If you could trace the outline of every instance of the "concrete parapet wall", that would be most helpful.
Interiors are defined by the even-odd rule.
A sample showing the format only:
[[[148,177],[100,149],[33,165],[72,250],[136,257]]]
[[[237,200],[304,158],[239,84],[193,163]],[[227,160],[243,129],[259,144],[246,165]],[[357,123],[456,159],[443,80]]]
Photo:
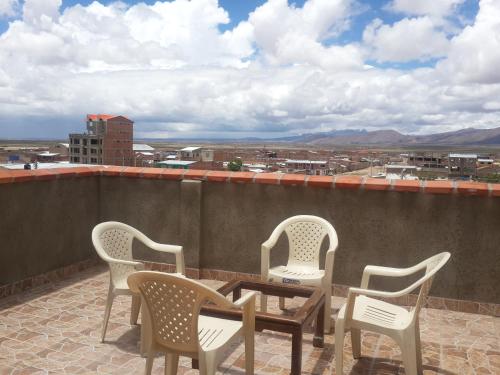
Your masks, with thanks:
[[[184,246],[187,266],[196,269],[209,269],[254,274],[260,273],[260,245],[283,219],[296,214],[318,215],[330,221],[338,232],[339,247],[335,257],[334,284],[359,286],[363,267],[368,264],[402,267],[410,266],[438,252],[447,251],[453,253],[450,262],[436,277],[431,295],[451,299],[500,304],[500,263],[500,190],[497,185],[474,183],[392,181],[365,179],[354,177],[330,177],[200,171],[163,170],[147,168],[97,167],[49,171],[0,171],[0,235],[2,239],[0,253],[0,285],[5,285],[94,257],[90,234],[94,225],[102,221],[117,220],[133,225],[155,240]],[[173,262],[172,258],[152,253],[139,246],[133,250],[136,257],[151,262]],[[286,260],[286,242],[282,239],[272,253],[273,265]],[[374,287],[396,289],[404,284],[375,280]]]

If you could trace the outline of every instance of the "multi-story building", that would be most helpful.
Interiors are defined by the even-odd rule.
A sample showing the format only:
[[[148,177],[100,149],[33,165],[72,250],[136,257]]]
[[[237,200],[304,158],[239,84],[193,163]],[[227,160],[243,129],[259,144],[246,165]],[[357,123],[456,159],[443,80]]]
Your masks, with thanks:
[[[299,173],[311,175],[329,175],[329,167],[327,161],[298,160],[288,159],[284,163],[288,173]]]
[[[214,161],[214,151],[209,149],[203,149],[200,147],[186,147],[178,151],[178,156],[179,160],[190,161],[195,161],[210,162]]]
[[[477,177],[477,164],[478,158],[477,154],[466,154],[450,153],[449,156],[449,173],[450,177]]]
[[[418,167],[433,169],[440,168],[446,168],[448,165],[448,161],[446,156],[441,153],[437,152],[438,153],[430,152],[411,152],[408,156],[408,164]]]
[[[70,162],[74,163],[91,164],[120,165],[133,165],[134,161],[133,142],[133,121],[130,120],[123,116],[118,116],[102,114],[88,114],[86,120],[87,132],[80,134],[70,134]]]

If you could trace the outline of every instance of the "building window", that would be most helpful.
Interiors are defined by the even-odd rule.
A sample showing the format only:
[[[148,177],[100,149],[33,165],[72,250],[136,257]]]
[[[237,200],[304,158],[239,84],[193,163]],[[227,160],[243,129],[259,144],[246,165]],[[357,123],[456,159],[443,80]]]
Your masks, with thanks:
[[[97,145],[98,144],[98,140],[96,139],[91,139],[91,145]]]
[[[80,159],[79,157],[73,157],[73,160],[72,161],[76,163],[79,163]]]
[[[93,148],[89,151],[91,151],[91,154],[96,154],[97,152],[97,150]]]
[[[97,164],[97,158],[91,158],[91,164]]]
[[[87,145],[87,139],[83,139],[83,145]]]
[[[74,139],[73,142],[75,144],[80,144],[80,139]]]

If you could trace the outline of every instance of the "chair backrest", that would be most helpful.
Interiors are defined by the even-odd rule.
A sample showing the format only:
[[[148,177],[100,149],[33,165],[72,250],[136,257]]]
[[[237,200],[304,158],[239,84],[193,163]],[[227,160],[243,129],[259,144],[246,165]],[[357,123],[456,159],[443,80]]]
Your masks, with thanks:
[[[128,277],[128,283],[131,290],[136,293],[140,293],[146,304],[146,309],[151,322],[152,332],[151,336],[155,342],[165,347],[169,350],[179,353],[195,353],[199,350],[198,327],[198,318],[201,305],[208,301],[227,307],[231,306],[230,302],[217,292],[196,281],[165,273],[150,271],[138,271]]]
[[[132,227],[123,223],[111,221],[101,223],[94,227],[92,234],[92,241],[97,253],[103,260],[107,261],[108,256],[110,258],[129,261],[133,260],[132,253],[132,241],[139,231]],[[112,263],[108,262],[110,269],[111,277],[114,282],[126,278],[129,274],[135,271],[134,266]]]
[[[289,243],[289,253],[288,266],[305,266],[319,268],[319,257],[322,243],[326,235],[329,237],[329,245],[330,249],[336,249],[338,245],[338,238],[335,230],[331,224],[326,220],[320,217],[309,215],[297,215],[289,218],[280,223],[275,230],[280,233],[284,231],[287,235]]]
[[[423,276],[406,289],[414,290],[420,286],[420,289],[416,304],[411,313],[412,314],[411,319],[413,321],[418,318],[420,310],[424,303],[432,285],[432,282],[435,275],[447,262],[451,255],[449,252],[442,252],[431,257],[423,261],[413,268],[420,269],[425,268],[425,272]]]

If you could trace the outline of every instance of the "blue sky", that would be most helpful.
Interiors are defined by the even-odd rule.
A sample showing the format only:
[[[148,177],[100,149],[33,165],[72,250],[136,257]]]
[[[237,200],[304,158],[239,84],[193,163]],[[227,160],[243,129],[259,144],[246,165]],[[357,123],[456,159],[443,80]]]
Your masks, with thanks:
[[[0,82],[0,137],[59,136],[81,129],[85,113],[122,113],[136,120],[136,135],[143,137],[166,137],[205,136],[209,137],[280,136],[347,128],[392,129],[417,134],[473,127],[499,127],[500,67],[500,43],[494,36],[500,34],[500,3],[496,0],[296,0],[218,0],[122,1],[122,6],[113,1],[63,0],[34,0],[0,0]],[[231,21],[226,23],[224,11]]]

